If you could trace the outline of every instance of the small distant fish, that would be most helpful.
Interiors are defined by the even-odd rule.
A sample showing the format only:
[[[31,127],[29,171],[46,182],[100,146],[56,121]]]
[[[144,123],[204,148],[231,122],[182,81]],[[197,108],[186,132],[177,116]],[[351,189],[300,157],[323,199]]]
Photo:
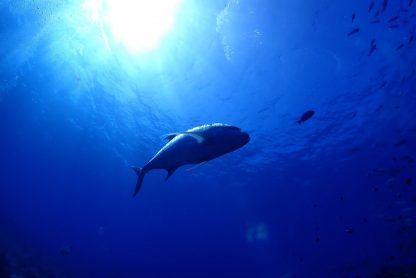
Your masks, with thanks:
[[[375,4],[375,2],[373,1],[371,1],[368,8],[368,12],[372,12],[371,11],[373,8]]]
[[[60,248],[60,254],[63,256],[68,256],[70,255],[72,251],[72,247],[70,246],[64,246]]]
[[[398,16],[394,16],[392,17],[387,21],[390,23],[397,21],[397,19],[400,17]]]
[[[360,30],[360,28],[354,28],[354,29],[350,31],[347,35],[348,36],[354,35],[355,34],[359,32]]]
[[[351,147],[353,148],[349,148],[348,151],[354,153],[360,151],[360,148],[356,147]]]
[[[387,85],[387,81],[383,81],[379,88],[380,88],[380,89],[385,87]]]
[[[413,0],[409,0],[408,2],[408,6],[411,7],[413,3]]]
[[[411,35],[408,40],[408,44],[411,44],[414,39],[414,37],[415,36]]]
[[[353,11],[351,18],[351,22],[353,23],[356,17],[356,13],[354,12]]]
[[[396,29],[399,28],[399,25],[395,24],[391,24],[393,25],[389,25],[388,28],[392,29]]]
[[[352,228],[348,228],[344,231],[348,234],[352,234],[353,232]]]
[[[401,169],[395,168],[377,168],[373,169],[374,174],[381,175],[392,176],[396,176],[400,174],[401,173]]]
[[[413,163],[416,161],[409,155],[405,155],[399,158],[401,159],[399,160],[404,161],[409,163]]]
[[[407,140],[405,139],[401,139],[394,144],[395,147],[399,147],[403,145],[407,144]]]
[[[388,4],[389,1],[387,0],[383,0],[381,11],[381,13],[384,13],[386,11]]]
[[[412,183],[412,178],[406,178],[405,183],[407,185],[411,185]]]
[[[378,19],[376,19],[370,22],[376,24],[382,22]]]
[[[392,17],[391,17],[388,22],[390,23],[395,21],[399,19],[399,16],[397,15]]]
[[[379,10],[375,12],[374,17],[378,17],[380,15],[380,11]]]
[[[299,124],[301,124],[306,121],[313,117],[313,116],[315,113],[315,111],[313,110],[309,110],[305,112],[304,112],[300,118],[300,119],[296,121]]]
[[[404,46],[403,42],[402,44],[401,44],[396,47],[396,51],[402,49]]]
[[[375,39],[374,38],[371,42],[370,47],[368,52],[368,56],[371,56],[376,49],[377,46],[376,45]]]
[[[387,215],[381,215],[382,219],[386,222],[392,223],[396,223],[401,221],[402,217],[401,215],[397,216]]]

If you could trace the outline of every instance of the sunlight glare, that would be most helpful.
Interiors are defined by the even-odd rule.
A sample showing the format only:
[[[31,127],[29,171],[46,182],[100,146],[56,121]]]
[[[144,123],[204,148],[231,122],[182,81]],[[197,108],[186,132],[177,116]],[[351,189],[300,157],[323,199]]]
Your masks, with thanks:
[[[90,11],[90,20],[103,22],[111,31],[114,38],[122,43],[130,50],[136,52],[150,50],[158,46],[161,38],[173,28],[176,13],[179,5],[182,0],[88,0],[84,3],[84,7]]]

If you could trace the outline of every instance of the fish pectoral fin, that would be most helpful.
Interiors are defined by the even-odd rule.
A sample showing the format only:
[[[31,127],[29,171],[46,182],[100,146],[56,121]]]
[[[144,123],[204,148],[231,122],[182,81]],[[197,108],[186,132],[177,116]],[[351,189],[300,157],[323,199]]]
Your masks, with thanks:
[[[169,172],[168,173],[166,177],[165,180],[166,182],[175,171],[177,169],[175,168],[171,169],[165,169]]]
[[[188,135],[192,137],[197,140],[198,143],[203,143],[206,139],[205,137],[199,134],[194,133],[190,132],[185,132],[182,134],[187,135]]]
[[[166,135],[165,134],[164,139],[168,139],[166,140],[170,141],[177,136],[181,134],[179,133],[170,133]]]

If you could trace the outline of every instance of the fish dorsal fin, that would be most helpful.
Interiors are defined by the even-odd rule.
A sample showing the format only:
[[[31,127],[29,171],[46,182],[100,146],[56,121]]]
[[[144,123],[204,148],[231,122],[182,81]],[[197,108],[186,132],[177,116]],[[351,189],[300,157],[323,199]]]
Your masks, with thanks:
[[[183,132],[182,134],[191,136],[192,137],[197,140],[198,143],[203,143],[206,139],[205,137],[199,134],[190,132]]]
[[[180,133],[170,133],[164,136],[164,139],[168,139],[166,140],[170,141],[176,137],[176,136],[181,135],[187,135],[192,137],[197,140],[198,143],[201,143],[205,141],[206,139],[205,137],[199,134],[191,132],[184,132]]]
[[[171,177],[174,172],[175,172],[176,168],[172,168],[174,169],[167,169],[168,173],[165,179],[166,182],[170,177]]]
[[[177,136],[181,134],[179,133],[170,133],[166,135],[165,134],[164,139],[168,139],[166,140],[170,141]]]

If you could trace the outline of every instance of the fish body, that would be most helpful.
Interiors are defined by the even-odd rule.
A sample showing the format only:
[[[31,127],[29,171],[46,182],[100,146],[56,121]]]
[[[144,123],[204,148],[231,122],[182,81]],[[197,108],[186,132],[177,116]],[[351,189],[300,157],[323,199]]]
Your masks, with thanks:
[[[371,11],[373,8],[375,4],[375,2],[373,1],[371,1],[368,8],[368,12],[372,12]]]
[[[141,187],[145,174],[151,170],[156,169],[163,169],[168,171],[165,181],[174,173],[176,169],[184,165],[193,164],[199,164],[213,159],[238,149],[247,144],[250,140],[250,136],[239,128],[234,126],[217,123],[216,124],[204,125],[190,129],[184,132],[168,134],[165,138],[169,140],[143,168],[136,167],[132,167],[138,176],[134,195],[137,195]]]
[[[387,21],[390,23],[394,22],[398,20],[399,16],[394,16]]]
[[[368,52],[368,56],[371,56],[376,49],[376,43],[374,39],[371,41],[370,47]]]
[[[353,35],[359,32],[360,30],[360,28],[356,28],[352,29],[349,33],[346,34],[349,36]]]
[[[383,0],[382,6],[381,9],[381,13],[384,13],[386,11],[388,4],[389,1],[387,0]]]
[[[309,110],[305,112],[304,112],[300,118],[300,119],[296,121],[299,124],[301,124],[306,121],[313,117],[313,116],[315,113],[315,111],[313,110]]]

